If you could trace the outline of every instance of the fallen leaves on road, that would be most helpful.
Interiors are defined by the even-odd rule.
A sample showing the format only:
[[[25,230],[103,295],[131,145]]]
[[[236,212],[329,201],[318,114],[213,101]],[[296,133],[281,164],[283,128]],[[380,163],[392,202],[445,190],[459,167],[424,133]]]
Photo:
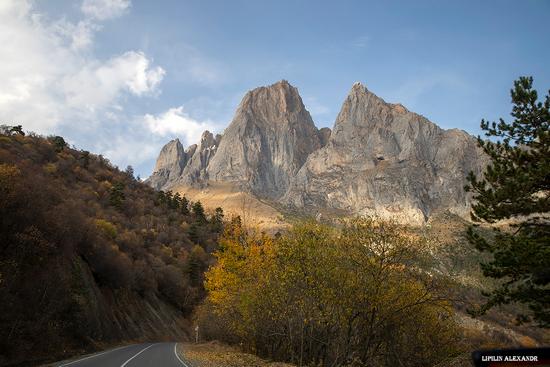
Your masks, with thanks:
[[[179,352],[183,351],[183,355],[186,361],[190,362],[193,367],[293,367],[293,365],[283,363],[266,361],[254,355],[238,351],[238,349],[216,342],[198,344],[183,344],[182,348],[178,348]]]

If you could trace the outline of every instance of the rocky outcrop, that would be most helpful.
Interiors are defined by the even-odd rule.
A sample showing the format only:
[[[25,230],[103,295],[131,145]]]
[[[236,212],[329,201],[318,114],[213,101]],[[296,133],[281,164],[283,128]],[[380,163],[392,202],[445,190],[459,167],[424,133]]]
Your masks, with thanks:
[[[469,209],[469,199],[463,189],[468,172],[473,171],[479,174],[484,166],[484,159],[475,138],[460,130],[443,130],[423,117],[408,110],[400,104],[388,104],[357,82],[352,88],[341,109],[327,145],[311,154],[296,176],[282,201],[291,206],[311,209],[324,208],[342,209],[354,214],[374,214],[384,217],[391,217],[408,222],[422,222],[437,210],[449,210],[465,216]]]
[[[319,130],[319,137],[322,148],[323,147],[327,144],[329,140],[331,135],[331,131],[330,128],[324,127]]]
[[[161,150],[155,165],[154,172],[146,182],[153,187],[157,189],[163,188],[178,180],[181,176],[188,159],[188,156],[178,138],[166,144]]]
[[[210,182],[230,183],[260,198],[267,199],[292,208],[300,208],[314,214],[328,209],[353,214],[374,214],[414,223],[424,222],[435,212],[447,210],[464,216],[469,210],[469,198],[463,189],[468,172],[473,171],[479,175],[487,161],[477,145],[476,139],[465,132],[457,129],[443,130],[422,116],[409,111],[403,105],[386,103],[359,83],[354,84],[344,103],[333,128],[316,128],[296,89],[284,80],[270,86],[257,88],[247,93],[240,104],[233,120],[221,137],[205,131],[199,145],[193,145],[184,152],[179,141],[172,141],[162,150],[150,182],[154,187],[167,189],[179,184],[204,188]]]
[[[184,150],[183,147],[178,139],[173,140],[168,143],[162,148],[158,158],[152,175],[146,181],[148,184],[157,189],[168,189],[178,183],[193,184],[199,185],[208,179],[206,169],[210,161],[216,152],[221,139],[221,134],[214,135],[208,131],[204,131],[199,144],[193,144]]]
[[[232,122],[225,131],[217,153],[209,164],[207,171],[210,180],[238,183],[258,196],[275,200],[284,194],[289,186],[291,179],[305,162],[309,154],[321,147],[320,136],[296,89],[286,81],[282,81],[268,87],[261,87],[247,93],[243,99]]]
[[[208,179],[207,169],[210,163],[217,151],[221,141],[221,135],[218,134],[214,136],[211,132],[205,131],[201,137],[200,143],[197,145],[192,145],[188,150],[189,160],[183,171],[179,182],[191,185],[205,183]]]

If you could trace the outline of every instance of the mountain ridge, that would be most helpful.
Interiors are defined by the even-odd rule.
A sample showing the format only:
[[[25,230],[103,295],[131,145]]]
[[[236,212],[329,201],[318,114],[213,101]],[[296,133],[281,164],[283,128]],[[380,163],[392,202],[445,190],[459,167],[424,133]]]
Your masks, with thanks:
[[[280,206],[301,210],[314,215],[324,210],[338,210],[354,215],[373,214],[412,223],[424,223],[434,213],[447,210],[465,217],[469,211],[470,199],[463,189],[466,175],[472,170],[479,175],[487,162],[474,137],[459,129],[444,130],[421,115],[410,111],[401,104],[388,103],[370,91],[360,82],[354,83],[343,104],[332,129],[316,127],[296,88],[284,80],[268,86],[260,87],[246,93],[238,107],[233,119],[217,142],[216,149],[202,167],[202,174],[196,177],[182,170],[180,175],[174,173],[185,159],[173,153],[170,159],[178,161],[165,166],[176,167],[167,176],[171,178],[163,183],[166,172],[155,170],[148,182],[157,189],[170,189],[182,184],[206,188],[210,182],[230,182],[261,199],[271,201]],[[157,162],[167,162],[164,146]]]

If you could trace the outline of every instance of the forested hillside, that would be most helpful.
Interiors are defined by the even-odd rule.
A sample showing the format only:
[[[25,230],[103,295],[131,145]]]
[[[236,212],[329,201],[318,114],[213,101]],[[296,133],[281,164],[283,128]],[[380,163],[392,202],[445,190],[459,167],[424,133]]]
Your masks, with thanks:
[[[0,365],[17,361],[58,357],[103,345],[138,339],[186,338],[188,326],[186,318],[204,296],[203,273],[210,262],[209,252],[215,248],[217,236],[222,227],[223,212],[219,210],[211,215],[205,213],[200,203],[191,203],[177,195],[155,191],[135,178],[130,167],[123,173],[103,157],[70,148],[61,137],[25,136],[21,128],[4,128],[0,135]]]

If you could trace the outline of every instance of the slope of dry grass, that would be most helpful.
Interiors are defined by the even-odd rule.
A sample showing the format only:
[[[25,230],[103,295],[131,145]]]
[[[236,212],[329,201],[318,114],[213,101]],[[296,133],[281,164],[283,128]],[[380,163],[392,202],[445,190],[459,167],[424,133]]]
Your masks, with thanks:
[[[221,182],[209,182],[207,187],[199,188],[188,186],[177,186],[171,190],[185,196],[192,201],[200,201],[207,210],[213,210],[217,207],[222,207],[226,216],[240,216],[244,223],[249,227],[258,228],[267,232],[274,233],[289,227],[289,224],[283,219],[283,215],[276,209],[252,195],[242,191],[236,184]]]

